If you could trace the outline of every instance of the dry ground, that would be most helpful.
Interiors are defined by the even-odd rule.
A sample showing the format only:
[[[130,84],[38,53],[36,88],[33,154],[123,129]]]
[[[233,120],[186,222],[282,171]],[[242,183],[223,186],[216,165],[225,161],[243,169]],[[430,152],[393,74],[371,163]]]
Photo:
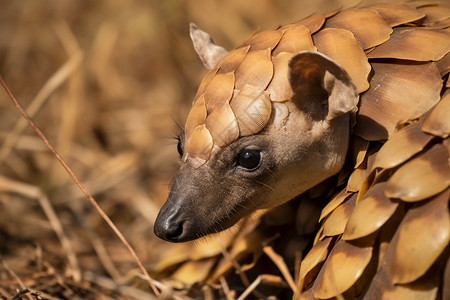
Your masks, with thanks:
[[[276,231],[253,230],[254,224],[246,224],[239,237],[233,240],[233,233],[211,238],[208,243],[174,245],[161,241],[154,236],[152,228],[157,212],[167,196],[170,180],[176,170],[177,156],[174,137],[178,132],[177,123],[183,124],[197,85],[206,71],[193,51],[188,35],[188,22],[194,22],[211,33],[217,42],[229,49],[243,40],[257,28],[270,28],[302,18],[314,12],[305,1],[234,0],[230,1],[210,0],[132,0],[128,1],[50,0],[2,0],[0,6],[0,74],[37,123],[131,244],[147,269],[168,298],[229,298],[241,295],[250,283],[269,282],[280,287],[259,289],[259,295],[276,295],[280,298],[290,297],[289,281],[273,262],[274,255],[270,246],[262,249],[260,245],[276,235]],[[147,299],[153,299],[153,294],[131,255],[36,135],[24,122],[4,91],[0,92],[0,299]],[[302,249],[302,242],[292,236],[276,243],[276,249]],[[295,252],[283,254],[293,272]],[[235,268],[242,269],[240,276],[233,276]],[[246,258],[238,265],[235,258]],[[286,224],[270,224],[278,228]]]

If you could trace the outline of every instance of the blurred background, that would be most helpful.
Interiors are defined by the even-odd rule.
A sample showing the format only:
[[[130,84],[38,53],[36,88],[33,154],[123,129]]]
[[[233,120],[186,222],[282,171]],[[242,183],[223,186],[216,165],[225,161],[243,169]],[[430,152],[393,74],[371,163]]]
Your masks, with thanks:
[[[175,137],[183,125],[198,84],[206,71],[194,51],[189,38],[188,25],[192,21],[212,35],[216,43],[230,50],[257,29],[265,30],[312,15],[316,10],[311,1],[227,0],[140,0],[118,1],[21,0],[17,1],[2,1],[0,12],[0,73],[15,95],[95,198],[133,246],[147,269],[156,277],[163,278],[169,273],[166,267],[177,263],[167,262],[167,253],[178,253],[183,257],[199,244],[174,245],[158,240],[153,233],[153,222],[168,193],[171,178],[176,172],[178,160]],[[132,257],[40,140],[26,124],[4,91],[0,88],[0,299],[8,299],[19,289],[25,286],[41,292],[41,297],[52,299],[133,299],[150,290],[144,282],[132,278],[139,271]],[[115,282],[126,282],[131,288],[128,292],[118,291]],[[324,10],[340,6],[335,2],[329,1]]]

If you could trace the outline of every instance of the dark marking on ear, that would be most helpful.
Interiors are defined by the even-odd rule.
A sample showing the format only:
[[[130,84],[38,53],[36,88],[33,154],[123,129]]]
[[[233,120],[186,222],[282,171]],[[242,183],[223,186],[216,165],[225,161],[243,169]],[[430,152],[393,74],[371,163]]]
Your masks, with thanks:
[[[357,105],[358,97],[356,90],[347,72],[333,60],[318,52],[304,51],[292,57],[289,63],[289,82],[294,93],[293,100],[300,109],[308,114],[314,119],[332,119],[350,111]]]

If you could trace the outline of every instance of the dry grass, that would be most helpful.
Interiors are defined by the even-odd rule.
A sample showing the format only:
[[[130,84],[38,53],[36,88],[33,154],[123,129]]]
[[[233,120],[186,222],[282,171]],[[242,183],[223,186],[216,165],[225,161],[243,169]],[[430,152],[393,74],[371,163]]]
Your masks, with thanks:
[[[167,196],[170,180],[176,170],[177,157],[174,139],[168,138],[178,133],[177,123],[183,124],[196,88],[205,71],[191,46],[187,30],[190,21],[211,32],[217,42],[229,49],[243,40],[257,28],[270,28],[307,16],[313,12],[307,1],[231,0],[170,1],[164,0],[98,1],[23,0],[19,1],[3,1],[0,10],[0,73],[16,96],[95,198],[133,246],[145,266],[158,281],[157,285],[164,293],[180,299],[193,296],[215,299],[218,295],[229,298],[239,295],[256,279],[253,289],[262,281],[278,286],[278,290],[289,290],[281,276],[261,274],[277,269],[266,256],[245,280],[244,271],[239,274],[245,284],[237,294],[221,274],[207,285],[203,278],[198,285],[182,284],[172,278],[185,278],[220,265],[219,257],[246,257],[223,244],[216,255],[208,257],[206,244],[172,245],[161,241],[154,236],[152,228],[157,212]],[[144,279],[136,276],[140,271],[132,257],[40,140],[24,122],[4,91],[0,92],[0,299],[152,299],[152,294]],[[240,269],[238,261],[228,262]],[[28,288],[30,293],[19,293]]]

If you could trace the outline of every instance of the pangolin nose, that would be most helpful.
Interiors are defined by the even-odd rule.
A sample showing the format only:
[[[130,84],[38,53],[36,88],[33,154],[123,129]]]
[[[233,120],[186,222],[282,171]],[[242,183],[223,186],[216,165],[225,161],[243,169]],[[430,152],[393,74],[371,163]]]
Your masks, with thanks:
[[[162,218],[161,219],[159,215],[155,223],[154,230],[155,234],[160,238],[170,242],[179,242],[183,234],[183,223],[182,221],[172,220],[172,218],[168,218],[166,219]]]

